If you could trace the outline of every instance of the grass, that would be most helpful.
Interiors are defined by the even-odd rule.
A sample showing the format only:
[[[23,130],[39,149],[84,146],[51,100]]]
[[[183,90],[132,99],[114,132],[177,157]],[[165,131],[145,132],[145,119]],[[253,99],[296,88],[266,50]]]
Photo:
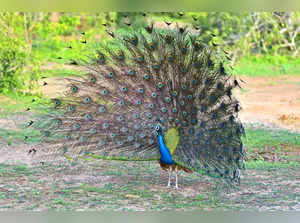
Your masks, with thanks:
[[[77,70],[73,69],[69,69],[63,68],[63,66],[59,68],[49,69],[45,69],[44,72],[44,76],[49,78],[52,77],[60,77],[77,76],[82,76],[83,74],[83,73]]]
[[[265,170],[270,170],[286,168],[300,167],[300,166],[299,162],[291,161],[286,163],[282,163],[277,161],[273,162],[268,162],[263,160],[260,160],[256,161],[249,161],[245,163],[245,168],[248,169]]]
[[[28,166],[25,164],[19,164],[21,165],[17,165],[13,167],[13,169],[16,173],[21,174],[28,175],[30,174],[30,170]]]
[[[112,193],[114,189],[114,185],[110,184],[106,184],[103,188],[101,188],[93,186],[89,186],[85,184],[82,184],[81,187],[84,190],[82,191],[88,192],[103,193]]]
[[[43,97],[42,94],[38,93],[33,94],[29,93],[21,94],[12,93],[8,95],[0,95],[0,109],[1,107],[0,118],[5,118],[9,116],[10,115],[22,112],[23,113],[29,108],[32,110],[37,107],[41,105],[48,104],[49,100]]]
[[[93,47],[95,43],[93,42],[89,42],[86,44],[81,43],[81,42],[82,41],[74,39],[77,37],[73,36],[72,37],[69,41],[65,41],[54,39],[56,40],[38,41],[40,42],[35,41],[33,47],[33,52],[43,61],[49,61],[59,63],[68,63],[72,60],[79,61],[83,58],[83,55],[87,55],[88,53],[86,52],[90,52]],[[68,47],[72,47],[71,49]]]
[[[300,147],[300,134],[298,133],[293,133],[289,131],[285,130],[275,130],[262,127],[255,127],[251,126],[246,128],[246,137],[244,137],[243,142],[245,147],[247,147],[250,152],[255,148],[262,149],[266,147],[267,146],[279,147],[282,145],[289,145],[295,147]]]
[[[258,127],[248,126],[246,129],[246,137],[243,138],[244,145],[247,150],[247,158],[246,167],[249,168],[259,169],[280,168],[285,168],[289,166],[291,167],[299,165],[299,161],[300,157],[295,155],[300,149],[300,134],[287,131],[288,130],[276,130],[262,127]]]
[[[244,76],[256,77],[258,76],[269,77],[285,75],[300,75],[300,58],[298,57],[295,58],[286,56],[274,55],[258,55],[256,56],[244,57],[235,65],[234,74]]]
[[[36,131],[33,131],[29,129],[22,130],[24,131],[13,130],[1,129],[0,127],[0,139],[4,139],[8,144],[9,145],[11,145],[15,143],[19,144],[20,143],[24,143],[25,136],[31,136],[26,139],[26,143],[35,143],[39,141],[40,133]]]
[[[0,177],[4,176],[10,173],[10,172],[7,167],[9,166],[2,164],[0,164]]]

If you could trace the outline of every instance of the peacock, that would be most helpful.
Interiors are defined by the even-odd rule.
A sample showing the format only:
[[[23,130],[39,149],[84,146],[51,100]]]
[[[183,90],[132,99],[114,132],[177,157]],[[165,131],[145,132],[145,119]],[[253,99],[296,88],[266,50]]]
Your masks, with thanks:
[[[113,160],[140,161],[157,160],[163,170],[168,172],[169,177],[167,187],[171,187],[171,174],[175,172],[175,188],[178,189],[178,172],[182,170],[188,173],[194,172],[207,175],[224,181],[231,185],[239,185],[241,172],[244,167],[245,152],[242,141],[242,137],[245,133],[243,126],[237,115],[241,108],[240,102],[232,95],[233,89],[240,86],[238,81],[225,69],[226,59],[224,55],[225,51],[200,41],[198,31],[186,26],[175,25],[164,28],[157,27],[152,23],[143,27],[119,34],[111,33],[111,40],[105,44],[100,44],[95,47],[95,56],[85,63],[86,75],[82,76],[64,78],[65,88],[63,95],[52,99],[51,105],[46,108],[42,116],[37,120],[31,122],[30,127],[38,129],[42,135],[40,141],[43,145],[35,147],[35,157],[38,153],[45,159],[54,160],[60,157],[69,159],[78,158],[97,158]]]

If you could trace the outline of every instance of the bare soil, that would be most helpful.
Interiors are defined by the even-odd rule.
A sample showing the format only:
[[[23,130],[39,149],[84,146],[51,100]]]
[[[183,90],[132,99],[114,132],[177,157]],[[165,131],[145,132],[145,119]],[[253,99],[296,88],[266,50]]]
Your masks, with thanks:
[[[241,101],[243,109],[240,114],[241,120],[245,122],[256,123],[262,123],[296,131],[300,131],[300,76],[284,76],[280,77],[271,77],[273,78],[265,77],[244,77],[241,79],[247,83],[242,84],[243,89],[235,91]]]

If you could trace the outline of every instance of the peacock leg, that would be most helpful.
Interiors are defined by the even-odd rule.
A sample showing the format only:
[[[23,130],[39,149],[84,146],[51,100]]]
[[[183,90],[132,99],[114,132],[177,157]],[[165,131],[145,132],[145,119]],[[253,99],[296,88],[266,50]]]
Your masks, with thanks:
[[[176,180],[175,184],[175,188],[178,189],[179,189],[178,186],[178,170],[176,165],[175,172]]]
[[[168,187],[172,186],[171,185],[171,167],[169,167],[168,172],[169,176],[167,188]]]

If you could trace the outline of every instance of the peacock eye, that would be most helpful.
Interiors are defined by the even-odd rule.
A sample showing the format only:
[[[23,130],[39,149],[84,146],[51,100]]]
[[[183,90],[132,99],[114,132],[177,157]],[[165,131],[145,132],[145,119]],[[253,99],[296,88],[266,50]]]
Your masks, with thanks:
[[[158,124],[155,128],[156,131],[159,131],[160,128]]]

